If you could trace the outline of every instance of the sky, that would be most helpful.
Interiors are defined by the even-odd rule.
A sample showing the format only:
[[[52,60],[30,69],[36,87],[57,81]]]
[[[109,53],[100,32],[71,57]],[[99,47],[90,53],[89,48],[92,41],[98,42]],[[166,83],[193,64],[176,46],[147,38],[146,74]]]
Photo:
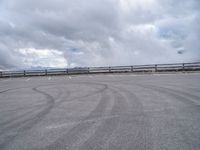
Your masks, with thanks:
[[[130,65],[164,63],[189,62],[200,61],[200,0],[0,0],[0,70],[41,68],[50,67],[62,68],[69,67],[102,66]]]

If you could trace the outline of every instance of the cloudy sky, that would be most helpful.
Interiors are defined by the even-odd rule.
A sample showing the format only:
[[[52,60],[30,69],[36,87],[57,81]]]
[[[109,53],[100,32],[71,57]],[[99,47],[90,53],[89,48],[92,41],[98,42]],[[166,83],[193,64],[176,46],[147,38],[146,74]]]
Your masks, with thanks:
[[[15,69],[45,67],[63,67],[86,66],[98,66],[127,65],[157,63],[189,62],[200,61],[200,0],[0,0],[0,69]]]

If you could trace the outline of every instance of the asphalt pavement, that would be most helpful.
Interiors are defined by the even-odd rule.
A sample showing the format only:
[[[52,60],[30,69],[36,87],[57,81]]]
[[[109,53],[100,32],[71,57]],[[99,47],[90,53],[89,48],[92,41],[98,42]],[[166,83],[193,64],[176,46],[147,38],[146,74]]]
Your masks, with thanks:
[[[151,74],[147,75],[131,74],[82,75],[74,76],[58,76],[15,78],[0,79],[0,150],[200,150],[200,73],[179,73],[177,74]]]

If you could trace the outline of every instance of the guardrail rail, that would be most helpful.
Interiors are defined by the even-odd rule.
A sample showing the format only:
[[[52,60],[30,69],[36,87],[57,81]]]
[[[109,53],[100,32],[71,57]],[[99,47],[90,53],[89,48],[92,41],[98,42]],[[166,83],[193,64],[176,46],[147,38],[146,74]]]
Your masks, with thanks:
[[[196,71],[200,71],[200,62],[196,62],[192,63],[184,63],[164,64],[159,64],[143,65],[123,66],[119,66],[99,67],[89,67],[71,68],[53,69],[37,70],[33,70],[13,71],[0,71],[0,78],[9,77],[19,77],[36,76],[40,76],[59,75],[64,75],[83,74],[88,74],[107,73],[124,73],[128,72],[137,73],[146,73],[165,72],[181,72]]]

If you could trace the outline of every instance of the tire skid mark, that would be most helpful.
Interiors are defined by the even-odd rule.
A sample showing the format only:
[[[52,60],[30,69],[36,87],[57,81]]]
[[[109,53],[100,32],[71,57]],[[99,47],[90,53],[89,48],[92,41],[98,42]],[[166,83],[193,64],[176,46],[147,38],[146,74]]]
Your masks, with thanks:
[[[142,85],[136,84],[139,86],[153,91],[158,93],[162,93],[163,95],[167,95],[167,96],[171,95],[169,96],[176,99],[175,100],[182,102],[184,104],[186,104],[186,106],[182,106],[181,108],[188,109],[192,108],[193,111],[199,112],[200,105],[195,101],[191,99],[188,94],[187,92],[183,92],[178,90],[174,90],[169,88],[163,87],[152,85]],[[199,97],[195,95],[194,97],[196,98]],[[191,97],[193,97],[192,95]]]
[[[103,149],[106,149],[153,149],[152,145],[153,145],[152,137],[151,128],[151,123],[148,115],[145,111],[144,113],[143,105],[137,95],[130,90],[132,88],[127,89],[123,88],[122,89],[120,85],[114,86],[114,87],[118,89],[118,90],[127,102],[127,110],[125,114],[122,114],[122,119],[120,120],[121,124],[121,127],[113,133],[113,135],[111,139],[107,140],[106,146],[107,147]],[[135,129],[131,129],[130,124],[127,128],[126,124],[123,125],[124,122],[129,122],[129,121],[133,122],[132,128],[133,126],[134,128],[134,123],[140,124],[137,130],[138,134],[136,137]],[[134,143],[138,143],[137,145],[135,144],[133,146],[133,141],[133,140],[140,141],[137,139],[142,139],[140,140],[144,142],[140,145],[138,142],[134,142]],[[123,130],[129,128],[129,130],[128,134],[123,134]],[[120,147],[115,146],[119,143],[121,143]],[[120,137],[125,136],[124,138],[118,138],[120,133]]]
[[[127,107],[128,107],[126,103],[124,103],[124,98],[122,94],[117,90],[112,87],[112,88],[110,87],[109,89],[112,93],[114,97],[114,103],[112,108],[109,114],[111,116],[116,116],[114,117],[105,119],[98,127],[94,133],[81,145],[77,148],[81,150],[96,149],[103,149],[106,145],[106,143],[112,135],[114,131],[117,131],[120,124],[121,119],[121,115],[123,115],[125,110],[125,115],[126,113]]]
[[[140,121],[139,119],[140,124],[139,128],[140,132],[139,130],[141,140],[141,142],[143,138],[144,142],[144,143],[138,146],[138,149],[143,149],[147,150],[154,149],[153,146],[153,142],[152,137],[153,137],[151,129],[152,124],[149,118],[150,118],[147,112],[144,111],[143,104],[142,105],[141,100],[138,95],[129,90],[131,89],[124,89],[124,92],[128,93],[124,95],[129,95],[129,97],[134,97],[132,98],[134,99],[130,100],[132,104],[134,110],[135,109],[132,114],[137,116],[140,116]],[[133,146],[131,142],[129,148],[135,147]]]
[[[6,132],[10,129],[15,128],[17,127],[17,131],[16,133],[20,132],[21,127],[24,132],[24,127],[26,128],[30,126],[30,124],[32,124],[31,126],[35,125],[34,124],[39,122],[43,116],[44,116],[52,109],[53,105],[57,105],[57,106],[61,104],[63,102],[65,102],[65,99],[62,100],[56,103],[54,102],[54,98],[48,94],[37,89],[40,87],[47,87],[43,85],[41,86],[36,87],[38,88],[32,88],[32,90],[37,92],[43,95],[47,98],[47,103],[44,109],[34,116],[30,118],[23,121],[19,121],[6,127],[1,133],[2,134]],[[83,96],[85,97],[92,96],[92,94],[88,94],[90,95]],[[96,94],[102,90],[103,90],[105,89],[101,89],[100,91],[95,92],[95,94]],[[19,126],[21,125],[23,124],[23,126]],[[70,95],[69,93],[68,97]],[[53,83],[52,85],[54,85]],[[47,86],[49,86],[48,84]],[[60,95],[59,96],[60,98]],[[36,112],[36,109],[35,110]],[[36,123],[33,123],[34,122]]]
[[[60,99],[60,101],[56,101],[56,104],[55,102],[54,107],[60,106],[62,103],[67,101],[67,99],[70,99],[71,93],[69,90],[65,91],[62,91],[63,94],[64,92],[66,93],[63,95],[62,93],[63,96],[60,96],[61,101]],[[67,97],[64,97],[65,94],[66,96],[67,94]]]
[[[73,144],[80,140],[80,134],[82,134],[88,131],[91,127],[95,125],[95,121],[89,121],[97,117],[103,117],[105,113],[107,105],[109,99],[108,99],[103,95],[102,94],[107,91],[108,87],[107,85],[104,85],[104,88],[91,94],[87,94],[87,95],[83,97],[86,98],[89,96],[93,96],[99,94],[100,94],[101,97],[98,103],[94,109],[83,119],[78,124],[68,131],[68,132],[51,144],[43,148],[44,150],[49,149],[47,150],[62,149],[70,149],[70,147],[73,147]],[[74,98],[77,99],[79,98]],[[97,85],[99,85],[98,83]],[[102,85],[101,83],[100,85]],[[97,115],[94,115],[95,114]]]
[[[107,116],[109,117],[103,117],[103,119],[101,123],[97,125],[97,128],[90,137],[86,138],[84,143],[80,143],[78,144],[83,146],[79,147],[79,149],[92,149],[103,146],[99,143],[97,146],[93,140],[97,139],[98,140],[99,138],[99,141],[104,139],[101,138],[107,139],[111,136],[114,130],[116,130],[120,122],[120,115],[125,114],[127,113],[122,113],[122,110],[127,110],[123,108],[123,109],[119,111],[119,109],[122,109],[118,106],[122,106],[124,105],[123,100],[123,96],[116,91],[116,90],[109,88],[110,91],[112,91],[112,95],[116,94],[117,92],[117,97],[120,97],[118,98],[114,97],[114,103],[110,112]],[[87,143],[90,143],[89,148]],[[71,147],[67,147],[70,149],[71,149]],[[77,149],[73,147],[72,149]],[[106,142],[101,142],[104,143]],[[90,144],[93,143],[95,144]],[[117,99],[117,103],[116,101]]]
[[[22,114],[10,119],[10,120],[5,121],[1,123],[0,122],[0,126],[4,126],[14,122],[16,121],[20,121],[19,120],[24,118],[22,117],[25,117],[30,114],[31,114],[36,111],[36,107],[32,107],[28,109],[30,110],[28,111],[27,111]],[[4,131],[4,128],[3,129]]]
[[[32,106],[27,106],[26,108],[22,107],[21,107],[14,109],[6,110],[0,111],[0,113],[10,112],[14,112],[13,113],[18,111],[22,109],[29,109],[37,107],[40,107],[46,104],[37,104]]]
[[[104,142],[106,138],[108,139],[111,135],[114,130],[118,127],[121,114],[117,113],[115,115],[117,105],[119,103],[116,103],[116,98],[113,93],[117,91],[115,91],[109,87],[107,91],[109,92],[111,97],[108,99],[112,102],[110,106],[108,111],[102,116],[97,116],[92,118],[92,120],[95,119],[96,123],[91,129],[90,127],[90,134],[87,135],[81,142],[77,143],[74,147],[70,147],[70,149],[93,149],[102,146],[101,144],[97,142],[96,145],[95,142],[92,140],[98,140],[98,138],[100,142],[100,139],[102,143],[106,143]],[[90,145],[86,144],[88,143],[92,144]],[[90,118],[87,120],[90,121]],[[93,146],[95,145],[95,147]]]
[[[45,103],[43,104],[36,105],[34,106],[28,107],[28,109],[31,109],[29,111],[22,114],[10,120],[6,121],[2,123],[0,123],[0,127],[1,126],[13,123],[14,124],[10,126],[19,126],[22,122],[22,121],[19,120],[24,118],[22,117],[25,117],[30,114],[31,114],[36,111],[41,109],[41,107],[45,107],[43,106],[47,104]],[[62,93],[59,89],[59,93],[57,98],[56,99],[60,97],[61,94],[62,96],[63,90]],[[18,111],[19,109],[23,109],[23,106],[22,108],[18,108],[14,110],[10,110],[13,111]],[[27,121],[25,120],[23,122],[24,123]],[[59,101],[58,103],[60,104],[61,102]],[[9,126],[6,128],[10,128]],[[27,109],[27,107],[25,108]],[[37,115],[36,113],[35,115]],[[67,92],[68,94],[68,91]],[[16,121],[18,122],[15,122]]]
[[[6,90],[0,91],[0,94],[5,93],[13,89],[8,89]]]
[[[28,86],[26,87],[25,87],[11,88],[6,90],[0,91],[0,94],[3,94],[7,92],[17,90],[23,89],[32,88]]]
[[[59,126],[59,124],[55,126],[50,126],[46,128],[48,130],[61,128],[65,128],[66,126],[71,125],[77,124],[77,125],[81,123],[90,123],[99,122],[106,119],[112,118],[119,117],[119,115],[103,115],[105,116],[100,117],[102,116],[97,116],[90,119],[89,119],[82,121],[73,121],[69,123],[60,124]]]
[[[158,91],[166,95],[170,95],[171,97],[188,105],[192,106],[193,110],[194,112],[194,110],[199,113],[199,105],[196,105],[196,103],[192,101],[187,98],[186,98],[179,93],[180,94],[175,93],[178,91],[175,90],[163,87],[161,87],[150,85],[152,86],[148,86],[144,88],[149,88],[149,89]],[[181,127],[186,126],[185,125],[178,121],[177,120],[178,120],[179,116],[177,113],[173,113],[174,117],[174,120],[176,120],[176,121],[173,121],[174,123],[178,128],[177,127],[178,131],[178,132],[181,136],[180,135],[181,139],[181,141],[188,147],[185,149],[191,149],[192,145],[193,144],[189,142],[191,141],[186,132],[182,132],[184,131],[180,128],[178,127]],[[189,128],[187,127],[186,127],[184,128]]]
[[[88,97],[96,95],[104,91],[105,89],[106,91],[107,85],[99,83],[93,83],[81,82],[79,83],[69,83],[72,85],[77,85],[81,84],[85,85],[83,84],[88,85],[98,85],[102,86],[102,88],[95,91],[89,94],[84,95],[75,97],[71,97],[71,91],[67,91],[68,96],[67,98],[65,97],[61,98],[64,100],[62,100],[57,103],[56,102],[56,106],[58,106],[63,102],[70,102],[75,100],[82,101],[82,99],[84,99]],[[65,85],[64,83],[63,85]],[[66,88],[65,86],[64,88]]]
[[[25,117],[30,114],[31,114],[36,111],[41,109],[42,106],[46,104],[39,104],[41,105],[37,105],[29,107],[28,106],[29,111],[17,116],[14,118],[13,118],[10,120],[0,123],[0,126],[4,126],[6,125],[8,126],[4,127],[2,132],[0,132],[2,134],[6,132],[9,128],[15,128],[15,127],[19,128],[20,124],[25,123],[30,119],[26,120],[28,119],[22,121],[19,119],[23,119],[23,117]],[[13,112],[20,110],[18,109],[23,109],[23,106],[22,108],[18,108],[14,110],[9,110],[11,111],[15,111]],[[24,89],[22,88],[17,88],[20,89]],[[17,90],[16,88],[15,90]],[[27,107],[26,108],[27,110]]]
[[[11,91],[22,89],[26,89],[29,88],[29,89],[33,87],[30,86],[23,86],[25,87],[21,87],[11,88],[6,90],[0,91],[0,94],[5,93]],[[37,87],[44,87],[54,85],[58,85],[56,84],[50,84],[46,85],[41,85]]]
[[[23,128],[19,125],[24,124],[25,124],[29,122],[29,121],[33,122],[30,120],[34,120],[32,119],[38,116],[39,113],[40,115],[41,111],[42,113],[44,109],[42,109],[38,114],[34,114],[36,115],[31,117],[31,118],[21,121],[17,120],[18,121],[12,124],[9,124],[8,126],[4,128],[2,132],[0,132],[0,134],[2,134],[13,128],[19,128],[17,129]],[[33,109],[35,110],[31,112],[33,112],[38,110],[42,108],[37,108],[35,109]],[[15,120],[16,119],[12,120],[15,121]],[[28,116],[28,113],[27,114]],[[26,117],[26,114],[25,115]]]
[[[160,109],[160,107],[156,109],[155,108],[150,110],[145,110],[145,114],[146,112],[148,116],[149,115],[156,113],[154,112],[166,112],[167,110],[167,112],[171,111],[171,108],[169,108],[169,104],[170,105],[168,101],[163,101],[162,100],[164,107],[165,108]],[[142,88],[148,90],[148,94],[150,91],[151,94],[156,96],[156,99],[162,99],[163,100],[163,97],[157,94],[161,94],[159,93],[158,92],[158,91],[154,89],[145,87],[146,86],[141,85],[137,85],[137,86]]]
[[[43,109],[42,111],[41,111],[36,115],[35,116],[28,119],[20,122],[8,127],[5,130],[4,128],[4,132],[8,132],[6,131],[17,127],[16,134],[15,134],[11,136],[9,136],[5,138],[3,143],[0,144],[0,147],[4,149],[5,148],[18,136],[22,135],[24,133],[28,130],[29,130],[35,125],[43,119],[45,115],[47,115],[53,107],[55,102],[55,99],[50,95],[38,89],[40,87],[34,87],[36,88],[32,88],[32,90],[45,96],[47,100],[47,104]]]
[[[152,86],[148,86],[146,87],[151,88],[165,94],[171,95],[173,97],[177,99],[175,100],[181,101],[186,104],[190,106],[195,106],[196,108],[196,105],[199,110],[199,104],[193,100],[192,100],[189,98],[187,93],[184,93],[185,94],[183,95],[183,92],[178,91],[173,89],[170,89],[165,87],[161,87],[150,85]]]
[[[108,90],[108,86],[106,84],[104,88],[105,89],[100,90],[98,94],[101,94],[101,98],[98,104],[95,108],[95,109],[91,111],[89,115],[87,117],[86,116],[84,120],[88,120],[93,119],[97,117],[102,117],[105,113],[106,108],[108,103],[108,97],[103,95],[104,92],[105,94]]]
[[[126,112],[133,114],[131,113],[135,113],[139,111],[141,114],[142,109],[143,111],[143,106],[140,100],[136,94],[134,93],[132,92],[134,91],[130,91],[130,89],[128,90],[124,88],[121,88],[120,85],[114,85],[113,87],[117,89],[119,92],[124,98],[125,99],[128,106],[128,111]]]
[[[182,95],[189,98],[190,100],[199,105],[200,105],[200,102],[198,102],[195,100],[200,100],[200,96],[199,96],[192,94],[189,93],[184,90],[185,91],[182,91],[178,89],[171,89],[171,87],[167,86],[169,87],[161,87],[167,90],[175,92],[180,94],[181,95]],[[192,98],[193,100],[191,100]],[[193,101],[194,99],[195,101]]]
[[[47,100],[47,101],[46,105],[44,109],[34,116],[30,118],[23,121],[18,122],[8,126],[1,132],[1,134],[5,133],[9,130],[15,128],[16,130],[16,132],[12,135],[5,138],[4,137],[4,141],[1,145],[0,143],[0,147],[4,148],[4,147],[8,146],[10,142],[16,138],[18,136],[22,134],[33,127],[36,124],[42,120],[45,115],[49,113],[52,108],[54,107],[55,103],[55,99],[50,95],[38,89],[40,87],[45,87],[50,85],[42,85],[31,89],[34,91],[45,96]],[[19,88],[9,89],[10,90],[15,90],[27,88],[28,87],[21,87],[23,88]],[[100,90],[95,92],[94,94],[97,94],[104,90],[105,88],[104,86],[104,88]],[[66,100],[61,100],[63,101],[59,101],[58,104],[59,105]],[[93,95],[93,94],[89,94],[83,97],[88,97]],[[50,84],[53,85],[57,85],[55,84]],[[77,99],[79,98],[74,98]]]
[[[95,84],[82,82],[81,84],[90,85],[101,85],[103,88],[100,89],[91,93],[78,97],[75,97],[70,100],[71,101],[75,100],[79,100],[80,101],[82,99],[84,99],[91,96],[104,92],[108,87],[106,84],[94,83]]]

